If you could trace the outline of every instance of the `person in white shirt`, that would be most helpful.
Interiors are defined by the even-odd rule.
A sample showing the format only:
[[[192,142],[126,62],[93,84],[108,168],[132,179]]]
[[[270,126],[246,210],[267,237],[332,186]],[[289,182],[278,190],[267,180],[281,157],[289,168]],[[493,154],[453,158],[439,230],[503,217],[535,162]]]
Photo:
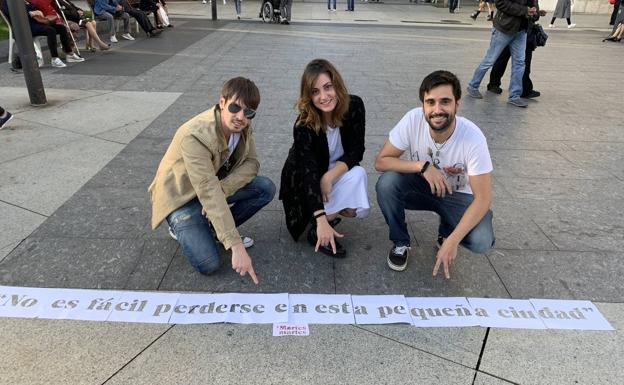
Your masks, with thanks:
[[[376,185],[376,189],[379,206],[389,227],[389,238],[394,244],[389,253],[387,260],[389,267],[398,272],[406,269],[410,246],[410,238],[405,220],[405,210],[423,210],[436,212],[440,217],[438,233],[438,249],[433,275],[442,267],[446,278],[450,278],[449,268],[456,257],[459,244],[476,253],[484,253],[494,245],[491,205],[491,179],[492,165],[485,136],[475,124],[462,117],[456,116],[461,96],[460,82],[455,75],[447,71],[435,71],[426,77],[421,84],[419,94],[423,107],[410,110],[391,131],[375,162],[375,170],[383,172]]]

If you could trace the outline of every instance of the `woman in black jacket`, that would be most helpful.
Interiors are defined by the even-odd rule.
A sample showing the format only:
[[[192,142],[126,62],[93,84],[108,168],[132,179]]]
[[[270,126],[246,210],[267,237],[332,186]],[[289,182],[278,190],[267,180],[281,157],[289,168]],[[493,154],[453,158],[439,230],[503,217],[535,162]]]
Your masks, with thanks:
[[[357,96],[348,94],[341,76],[332,64],[323,59],[315,59],[307,65],[301,79],[300,95],[297,104],[299,114],[293,129],[294,141],[282,171],[281,178],[280,198],[283,202],[287,228],[296,241],[312,220],[312,225],[308,233],[308,240],[315,250],[336,257],[344,257],[347,251],[334,239],[344,237],[333,228],[339,221],[338,215],[349,217],[366,217],[370,210],[367,193],[367,178],[365,170],[358,165],[364,154],[365,110],[362,100]]]

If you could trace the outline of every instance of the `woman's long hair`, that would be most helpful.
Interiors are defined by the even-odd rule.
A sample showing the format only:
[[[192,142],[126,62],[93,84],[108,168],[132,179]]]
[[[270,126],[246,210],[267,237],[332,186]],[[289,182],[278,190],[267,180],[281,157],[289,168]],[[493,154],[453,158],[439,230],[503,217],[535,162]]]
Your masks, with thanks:
[[[318,134],[321,130],[325,131],[327,123],[331,123],[338,127],[342,126],[343,119],[349,107],[349,95],[343,80],[341,76],[334,66],[328,61],[324,59],[316,59],[307,64],[301,79],[300,94],[297,104],[299,115],[296,124],[306,126],[312,129]],[[336,106],[331,115],[331,122],[324,121],[320,110],[315,107],[312,100],[312,90],[319,75],[324,73],[328,75],[333,85],[336,95]]]

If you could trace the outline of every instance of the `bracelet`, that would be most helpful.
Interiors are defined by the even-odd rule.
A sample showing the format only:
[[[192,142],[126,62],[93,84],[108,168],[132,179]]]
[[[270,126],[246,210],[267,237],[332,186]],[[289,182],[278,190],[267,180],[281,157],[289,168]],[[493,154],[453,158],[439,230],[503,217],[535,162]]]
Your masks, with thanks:
[[[314,214],[314,219],[317,219],[321,217],[321,216],[325,216],[326,215],[325,211],[321,211],[321,212],[315,215]]]
[[[423,175],[427,169],[429,167],[430,163],[429,161],[426,161],[424,165],[422,167],[420,171],[420,174]]]

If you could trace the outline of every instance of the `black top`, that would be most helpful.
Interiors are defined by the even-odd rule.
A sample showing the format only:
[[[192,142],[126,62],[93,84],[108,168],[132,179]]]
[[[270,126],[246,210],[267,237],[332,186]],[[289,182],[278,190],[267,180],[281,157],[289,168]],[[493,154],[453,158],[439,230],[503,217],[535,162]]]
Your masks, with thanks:
[[[297,240],[312,218],[312,212],[324,209],[320,187],[321,177],[328,171],[329,163],[329,151],[326,133],[322,130],[317,135],[312,128],[295,124],[293,131],[294,141],[282,170],[279,199],[283,201],[287,227],[292,237]],[[344,154],[338,161],[344,162],[350,169],[355,166],[362,160],[365,147],[364,143],[365,127],[365,108],[361,98],[355,95],[350,95],[350,105],[343,121],[343,126],[339,128]]]

